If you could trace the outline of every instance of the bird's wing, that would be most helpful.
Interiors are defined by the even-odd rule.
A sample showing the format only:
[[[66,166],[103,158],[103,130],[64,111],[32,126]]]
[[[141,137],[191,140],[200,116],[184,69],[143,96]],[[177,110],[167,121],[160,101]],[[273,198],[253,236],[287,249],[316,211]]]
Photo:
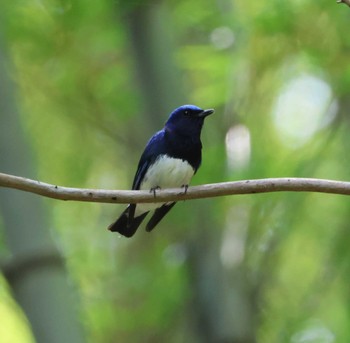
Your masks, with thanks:
[[[140,187],[144,177],[148,169],[154,162],[160,154],[164,153],[164,132],[165,131],[161,130],[154,135],[148,142],[144,151],[140,159],[136,173],[134,179],[132,187],[133,190],[138,190]]]
[[[138,190],[140,187],[142,181],[147,171],[150,164],[150,161],[146,160],[141,163],[140,163],[134,178],[132,189],[134,190]]]

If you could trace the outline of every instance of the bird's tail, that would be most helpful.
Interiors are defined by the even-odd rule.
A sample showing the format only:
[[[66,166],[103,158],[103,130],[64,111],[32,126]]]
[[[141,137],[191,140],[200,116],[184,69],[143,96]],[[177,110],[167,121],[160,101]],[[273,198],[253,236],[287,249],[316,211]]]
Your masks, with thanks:
[[[132,237],[141,223],[148,213],[149,212],[146,212],[139,216],[132,218],[129,219],[130,213],[130,206],[128,206],[116,221],[110,225],[109,225],[108,229],[113,232],[118,232],[122,235],[126,237]]]

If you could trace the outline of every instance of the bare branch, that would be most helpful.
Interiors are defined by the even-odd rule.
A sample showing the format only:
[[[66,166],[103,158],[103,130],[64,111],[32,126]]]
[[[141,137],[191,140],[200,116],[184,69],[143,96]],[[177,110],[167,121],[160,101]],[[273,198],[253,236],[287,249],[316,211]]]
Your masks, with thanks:
[[[350,8],[350,0],[337,0],[337,3],[341,4],[342,3],[343,3],[349,6]]]
[[[275,178],[226,182],[189,187],[185,195],[184,189],[169,189],[157,191],[156,196],[148,191],[115,190],[87,189],[63,187],[45,183],[25,178],[0,173],[0,187],[12,188],[28,192],[55,199],[64,200],[107,203],[135,203],[158,202],[174,201],[214,197],[232,195],[288,191],[297,192],[313,192],[328,193],[344,195],[350,195],[350,182],[320,179],[302,178]]]

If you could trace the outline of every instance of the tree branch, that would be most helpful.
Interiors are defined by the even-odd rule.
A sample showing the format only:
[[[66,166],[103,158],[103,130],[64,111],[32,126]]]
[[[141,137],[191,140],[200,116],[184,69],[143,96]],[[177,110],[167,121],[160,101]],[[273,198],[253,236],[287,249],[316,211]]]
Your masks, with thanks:
[[[350,0],[337,0],[337,3],[340,3],[338,4],[343,3],[349,6],[350,8]]]
[[[350,182],[320,179],[302,178],[276,178],[249,180],[211,184],[189,187],[185,195],[184,189],[169,189],[157,191],[155,198],[153,193],[146,191],[118,190],[87,189],[63,187],[21,177],[0,173],[0,187],[12,188],[28,192],[55,199],[64,200],[107,203],[131,203],[162,202],[204,198],[232,195],[274,192],[286,191],[299,192],[313,192],[328,193],[344,195],[350,195]]]

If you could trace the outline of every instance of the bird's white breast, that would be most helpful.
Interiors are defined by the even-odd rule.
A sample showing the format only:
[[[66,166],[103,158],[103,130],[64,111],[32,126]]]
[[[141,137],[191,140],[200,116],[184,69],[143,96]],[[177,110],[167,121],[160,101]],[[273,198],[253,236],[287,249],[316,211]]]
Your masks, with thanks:
[[[194,174],[194,169],[188,162],[181,159],[172,158],[162,154],[155,162],[154,164],[149,167],[140,186],[140,190],[150,190],[157,187],[164,188],[177,188],[189,184],[191,179]],[[159,207],[163,205],[163,203],[153,203],[145,204],[138,204],[135,211],[136,216]]]

